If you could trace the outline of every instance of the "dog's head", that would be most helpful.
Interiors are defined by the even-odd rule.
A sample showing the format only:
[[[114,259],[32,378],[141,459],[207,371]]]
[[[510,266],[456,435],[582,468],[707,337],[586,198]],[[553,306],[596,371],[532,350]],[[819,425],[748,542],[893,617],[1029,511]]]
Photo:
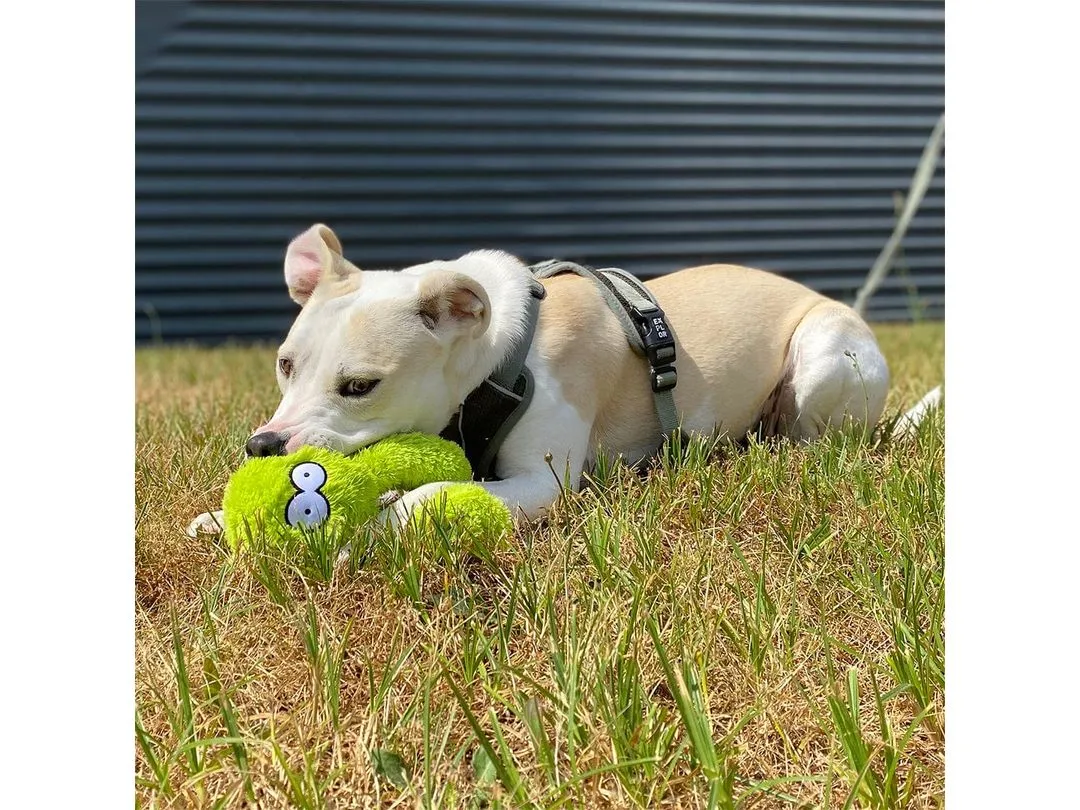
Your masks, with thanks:
[[[465,396],[493,369],[500,343],[514,330],[503,323],[493,324],[492,300],[480,279],[512,279],[527,272],[518,259],[495,251],[477,251],[453,261],[427,263],[399,271],[362,271],[344,258],[341,242],[330,228],[319,223],[295,238],[286,250],[285,276],[290,295],[302,308],[277,355],[277,379],[283,398],[271,419],[256,430],[246,446],[250,455],[268,455],[290,452],[303,445],[323,446],[348,454],[393,433],[416,430],[435,434],[444,428]]]

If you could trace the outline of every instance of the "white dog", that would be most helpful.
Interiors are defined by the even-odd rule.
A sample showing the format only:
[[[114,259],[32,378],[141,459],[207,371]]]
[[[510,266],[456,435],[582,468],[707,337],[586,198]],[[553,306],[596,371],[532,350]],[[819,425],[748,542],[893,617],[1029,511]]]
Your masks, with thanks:
[[[303,307],[277,355],[277,377],[283,398],[272,418],[255,431],[247,450],[254,455],[285,453],[308,444],[350,453],[391,434],[406,431],[438,433],[452,423],[467,398],[528,338],[536,279],[522,260],[488,249],[395,271],[362,271],[344,258],[340,240],[326,225],[316,225],[292,240],[284,262],[289,295]],[[889,382],[888,367],[869,327],[852,309],[795,282],[763,271],[723,264],[690,268],[647,282],[675,336],[677,383],[671,392],[683,431],[739,437],[755,430],[809,441],[845,421],[873,427],[882,414]],[[551,466],[575,489],[587,462],[601,452],[635,462],[656,453],[664,437],[651,383],[649,362],[632,349],[620,320],[593,279],[567,273],[542,280],[546,292],[524,362],[534,381],[532,399],[499,445],[492,478],[481,484],[521,517],[536,518],[555,502],[561,490]],[[445,486],[437,482],[406,493],[393,507],[398,519]],[[221,514],[207,514],[194,521],[191,531],[217,530]]]

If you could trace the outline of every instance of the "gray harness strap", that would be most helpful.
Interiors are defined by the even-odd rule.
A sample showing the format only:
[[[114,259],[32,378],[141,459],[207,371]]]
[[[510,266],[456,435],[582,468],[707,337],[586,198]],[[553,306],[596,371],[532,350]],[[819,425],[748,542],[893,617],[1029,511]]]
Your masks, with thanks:
[[[654,394],[654,401],[662,432],[665,437],[674,435],[680,426],[672,392],[677,383],[675,341],[673,332],[667,322],[663,311],[652,294],[639,280],[629,273],[617,268],[592,269],[572,262],[553,259],[531,266],[535,277],[542,279],[569,272],[593,280],[608,306],[618,319],[633,351],[649,361],[651,386]]]

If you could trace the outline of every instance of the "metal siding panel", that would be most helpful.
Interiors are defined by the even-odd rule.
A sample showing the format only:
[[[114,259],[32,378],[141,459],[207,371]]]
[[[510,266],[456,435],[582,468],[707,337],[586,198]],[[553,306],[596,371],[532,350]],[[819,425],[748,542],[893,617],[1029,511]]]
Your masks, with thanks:
[[[360,266],[397,267],[482,247],[500,247],[532,261],[557,255],[599,265],[618,265],[647,277],[710,261],[739,262],[778,272],[850,302],[895,222],[895,195],[905,193],[927,136],[944,104],[944,2],[755,3],[556,0],[398,0],[358,3],[215,2],[140,2],[136,95],[136,340],[281,339],[296,310],[283,289],[280,266],[287,240],[316,220],[331,223]],[[870,318],[944,317],[944,170],[941,166],[893,271],[870,305]]]

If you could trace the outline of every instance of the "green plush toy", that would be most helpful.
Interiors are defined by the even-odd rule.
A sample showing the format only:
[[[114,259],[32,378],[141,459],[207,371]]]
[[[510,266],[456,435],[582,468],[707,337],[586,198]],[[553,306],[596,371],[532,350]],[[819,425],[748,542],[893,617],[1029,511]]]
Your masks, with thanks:
[[[463,536],[491,542],[502,538],[513,529],[513,521],[507,506],[471,480],[471,469],[459,445],[429,434],[410,433],[391,436],[350,456],[322,448],[304,447],[289,455],[250,458],[234,473],[226,487],[223,502],[225,539],[232,548],[238,548],[246,537],[257,533],[270,542],[283,543],[289,536],[312,530],[329,532],[346,543],[356,530],[380,511],[380,497],[386,492],[408,490],[436,481],[464,482],[450,485],[411,513],[413,522],[438,519]]]

